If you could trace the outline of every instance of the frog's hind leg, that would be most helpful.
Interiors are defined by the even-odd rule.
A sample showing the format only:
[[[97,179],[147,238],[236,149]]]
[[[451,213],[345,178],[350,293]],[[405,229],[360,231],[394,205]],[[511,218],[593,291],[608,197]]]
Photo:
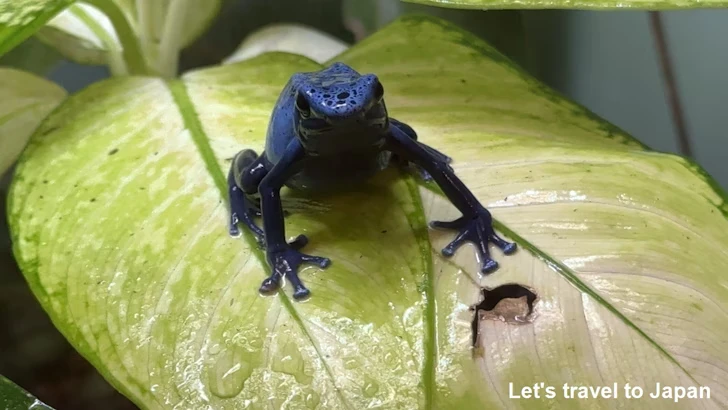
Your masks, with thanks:
[[[396,127],[417,142],[418,137],[413,128],[406,124],[393,118],[390,118],[390,126]],[[438,159],[448,164],[452,162],[452,159],[443,153],[427,145],[419,143],[421,146]],[[432,176],[426,171],[422,167],[412,164],[417,170],[423,180],[429,182],[433,180]],[[400,159],[393,155],[393,161],[404,165],[408,165],[406,161]]]
[[[248,149],[240,152],[234,157],[228,176],[228,184],[231,209],[229,231],[231,236],[238,237],[241,233],[237,225],[241,221],[252,232],[261,244],[264,239],[264,231],[255,223],[254,218],[260,214],[259,200],[255,197],[260,182],[269,170],[265,156],[259,156],[252,150]]]

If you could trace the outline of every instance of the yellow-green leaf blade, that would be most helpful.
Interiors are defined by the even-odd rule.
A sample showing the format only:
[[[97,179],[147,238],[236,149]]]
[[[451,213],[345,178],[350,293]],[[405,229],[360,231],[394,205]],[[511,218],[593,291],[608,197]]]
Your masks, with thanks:
[[[4,96],[0,102],[0,176],[4,173],[14,162],[39,124],[66,96],[66,91],[54,83],[26,72],[7,68],[0,68],[0,93]]]
[[[74,2],[76,0],[0,0],[0,56],[3,55],[39,30],[43,25],[55,15]]]

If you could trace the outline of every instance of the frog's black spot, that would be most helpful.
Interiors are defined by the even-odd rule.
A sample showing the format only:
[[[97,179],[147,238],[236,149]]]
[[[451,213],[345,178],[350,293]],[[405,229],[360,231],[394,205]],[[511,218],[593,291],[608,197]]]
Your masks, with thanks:
[[[342,92],[337,95],[337,97],[338,99],[343,100],[349,97],[351,95],[347,92]]]
[[[352,89],[352,94],[355,96],[357,96],[357,91],[355,88],[353,91]]]
[[[356,103],[356,101],[354,100],[349,100],[349,102],[350,104],[355,105]]]
[[[95,202],[96,200],[96,198],[92,198],[91,197],[90,202]]]
[[[110,150],[108,153],[109,156],[116,154],[119,150],[118,148],[113,148],[115,149]]]
[[[326,103],[327,106],[329,106],[333,105],[333,101],[331,100],[327,100]]]
[[[46,184],[50,181],[46,180],[43,180],[42,183],[44,184]]]
[[[324,98],[329,99],[327,98],[331,98],[331,95],[329,94],[324,94],[323,97]]]
[[[387,230],[382,230],[381,232],[382,234],[386,234],[387,232]]]
[[[470,310],[474,311],[474,315],[471,326],[472,332],[472,345],[476,346],[478,335],[478,331],[480,320],[480,311],[489,312],[494,311],[499,303],[505,299],[517,299],[526,298],[527,313],[526,318],[532,315],[534,303],[537,298],[536,294],[526,287],[516,284],[505,284],[492,289],[482,288],[482,301],[476,305],[471,306]],[[523,318],[518,317],[523,310],[523,305],[517,305],[498,309],[497,315],[507,322],[523,322]]]
[[[464,79],[459,80],[461,81],[461,83],[465,84],[466,82],[466,80]]]
[[[338,100],[337,103],[339,105],[346,104],[346,101],[340,100]]]

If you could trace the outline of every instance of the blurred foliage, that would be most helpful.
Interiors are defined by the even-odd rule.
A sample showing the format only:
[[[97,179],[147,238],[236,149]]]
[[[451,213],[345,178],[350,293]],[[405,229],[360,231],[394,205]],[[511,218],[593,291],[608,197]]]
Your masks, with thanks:
[[[52,409],[35,398],[8,379],[0,375],[0,406],[5,409],[10,410],[31,409],[35,410]]]
[[[56,64],[62,60],[62,56],[54,49],[46,45],[39,40],[31,37],[20,45],[12,50],[7,54],[0,58],[0,66],[11,67],[31,72],[35,74],[43,76],[47,75]]]
[[[260,28],[272,23],[297,23],[311,26],[348,42],[353,42],[354,36],[345,26],[342,19],[342,0],[245,0],[241,1],[225,1],[220,12],[206,33],[182,52],[180,68],[183,71],[193,68],[217,64],[233,52],[247,35]]]
[[[518,10],[493,10],[487,11],[452,9],[388,0],[344,0],[343,4],[344,22],[358,40],[374,32],[403,14],[425,14],[435,16],[449,21],[481,37],[520,65],[526,68],[527,60],[522,12]]]

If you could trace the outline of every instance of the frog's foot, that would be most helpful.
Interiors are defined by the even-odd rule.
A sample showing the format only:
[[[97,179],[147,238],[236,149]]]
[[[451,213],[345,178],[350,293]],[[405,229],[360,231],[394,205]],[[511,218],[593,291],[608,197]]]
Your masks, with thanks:
[[[485,274],[495,271],[498,267],[498,263],[491,258],[488,246],[488,242],[492,242],[507,255],[514,253],[517,249],[516,244],[506,241],[496,234],[492,226],[492,219],[489,212],[483,207],[475,218],[469,218],[461,217],[454,221],[447,222],[435,221],[430,224],[433,228],[440,228],[458,230],[459,233],[454,240],[441,251],[444,256],[450,257],[454,254],[456,250],[466,242],[470,242],[476,245],[481,265],[481,272]]]
[[[303,264],[312,264],[317,265],[323,269],[327,268],[331,263],[330,259],[323,257],[304,254],[297,250],[307,243],[305,236],[300,235],[292,243],[286,246],[280,246],[267,250],[267,256],[268,262],[273,271],[272,275],[264,280],[259,288],[259,292],[265,295],[270,294],[276,291],[280,288],[281,280],[285,277],[292,285],[294,289],[293,297],[297,300],[301,300],[306,298],[310,295],[310,291],[305,287],[298,276],[298,268]]]

